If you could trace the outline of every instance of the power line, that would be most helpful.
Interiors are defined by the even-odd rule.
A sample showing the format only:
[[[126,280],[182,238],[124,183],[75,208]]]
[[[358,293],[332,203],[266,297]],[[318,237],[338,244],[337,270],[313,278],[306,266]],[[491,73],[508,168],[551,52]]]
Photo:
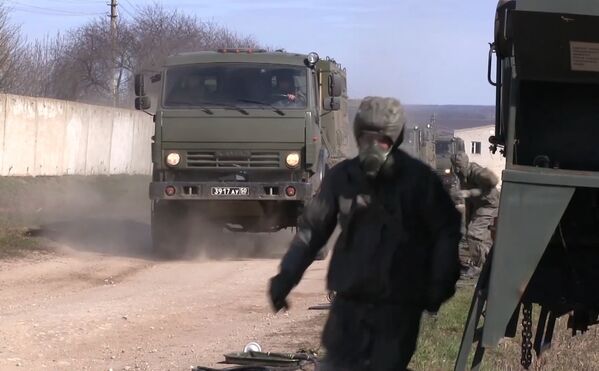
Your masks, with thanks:
[[[140,13],[142,10],[143,9],[139,6],[134,4],[130,1],[129,0],[125,0],[125,1],[135,12]]]
[[[125,7],[124,3],[121,3],[120,5],[122,10],[130,17],[132,18],[136,18],[136,17],[133,13],[137,12],[134,10],[132,11]],[[130,4],[128,1],[126,2]]]
[[[100,15],[101,13],[97,12],[81,11],[77,11],[65,9],[44,7],[33,5],[12,0],[7,2],[9,3],[8,9],[21,12],[25,12],[35,14],[53,15],[76,16],[81,16]]]
[[[106,14],[104,13],[81,13],[83,12],[77,13],[71,12],[65,13],[58,11],[54,11],[38,10],[19,7],[10,7],[10,9],[16,12],[20,12],[32,14],[36,14],[54,16],[96,16]]]

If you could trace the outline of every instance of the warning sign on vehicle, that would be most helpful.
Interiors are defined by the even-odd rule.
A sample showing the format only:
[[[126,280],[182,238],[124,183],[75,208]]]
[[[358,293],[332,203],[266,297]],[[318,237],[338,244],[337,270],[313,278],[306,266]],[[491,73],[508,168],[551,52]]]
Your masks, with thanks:
[[[599,72],[599,43],[580,42],[570,41],[571,65],[571,70],[576,71]]]

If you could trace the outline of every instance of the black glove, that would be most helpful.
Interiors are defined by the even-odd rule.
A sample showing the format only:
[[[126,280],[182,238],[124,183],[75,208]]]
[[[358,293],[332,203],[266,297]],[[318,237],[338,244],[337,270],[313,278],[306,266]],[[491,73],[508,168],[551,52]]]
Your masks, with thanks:
[[[447,287],[434,286],[430,288],[427,296],[426,311],[433,313],[438,312],[441,305],[447,300],[453,296],[455,292],[455,286]]]
[[[284,274],[280,273],[270,279],[270,285],[269,292],[271,303],[276,313],[277,312],[284,308],[287,309],[289,308],[286,298],[290,292],[293,287],[291,280],[287,278]]]

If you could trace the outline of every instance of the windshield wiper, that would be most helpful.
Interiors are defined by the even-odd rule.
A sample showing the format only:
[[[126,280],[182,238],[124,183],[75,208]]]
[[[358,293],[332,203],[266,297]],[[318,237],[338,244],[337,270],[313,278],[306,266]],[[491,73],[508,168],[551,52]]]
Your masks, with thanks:
[[[206,107],[196,102],[184,101],[169,101],[168,104],[183,105],[187,107],[197,107],[201,110],[207,114],[214,115],[213,111]]]
[[[282,116],[286,115],[285,114],[284,112],[275,106],[266,102],[259,101],[255,100],[245,99],[239,99],[236,101],[240,102],[257,104],[270,107],[273,111]]]
[[[242,108],[235,105],[225,103],[209,101],[200,101],[202,102],[198,102],[198,104],[210,105],[214,105],[220,107],[224,107],[230,109],[236,110],[245,115],[249,115],[248,111]]]

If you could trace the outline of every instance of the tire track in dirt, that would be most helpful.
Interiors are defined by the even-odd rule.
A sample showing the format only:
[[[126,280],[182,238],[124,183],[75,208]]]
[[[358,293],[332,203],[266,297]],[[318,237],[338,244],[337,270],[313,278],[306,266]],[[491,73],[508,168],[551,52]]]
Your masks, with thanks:
[[[0,264],[0,369],[87,369],[100,370],[134,368],[146,370],[185,369],[197,365],[217,366],[224,353],[241,350],[248,341],[258,341],[265,349],[275,351],[292,351],[319,340],[318,321],[313,331],[308,329],[295,336],[294,329],[322,316],[322,312],[307,311],[308,306],[325,301],[324,278],[327,263],[317,261],[291,296],[291,310],[285,314],[272,315],[266,296],[268,280],[278,269],[278,259],[252,259],[221,261],[194,261],[160,262],[144,259],[65,250],[65,252],[34,262],[23,261]]]

